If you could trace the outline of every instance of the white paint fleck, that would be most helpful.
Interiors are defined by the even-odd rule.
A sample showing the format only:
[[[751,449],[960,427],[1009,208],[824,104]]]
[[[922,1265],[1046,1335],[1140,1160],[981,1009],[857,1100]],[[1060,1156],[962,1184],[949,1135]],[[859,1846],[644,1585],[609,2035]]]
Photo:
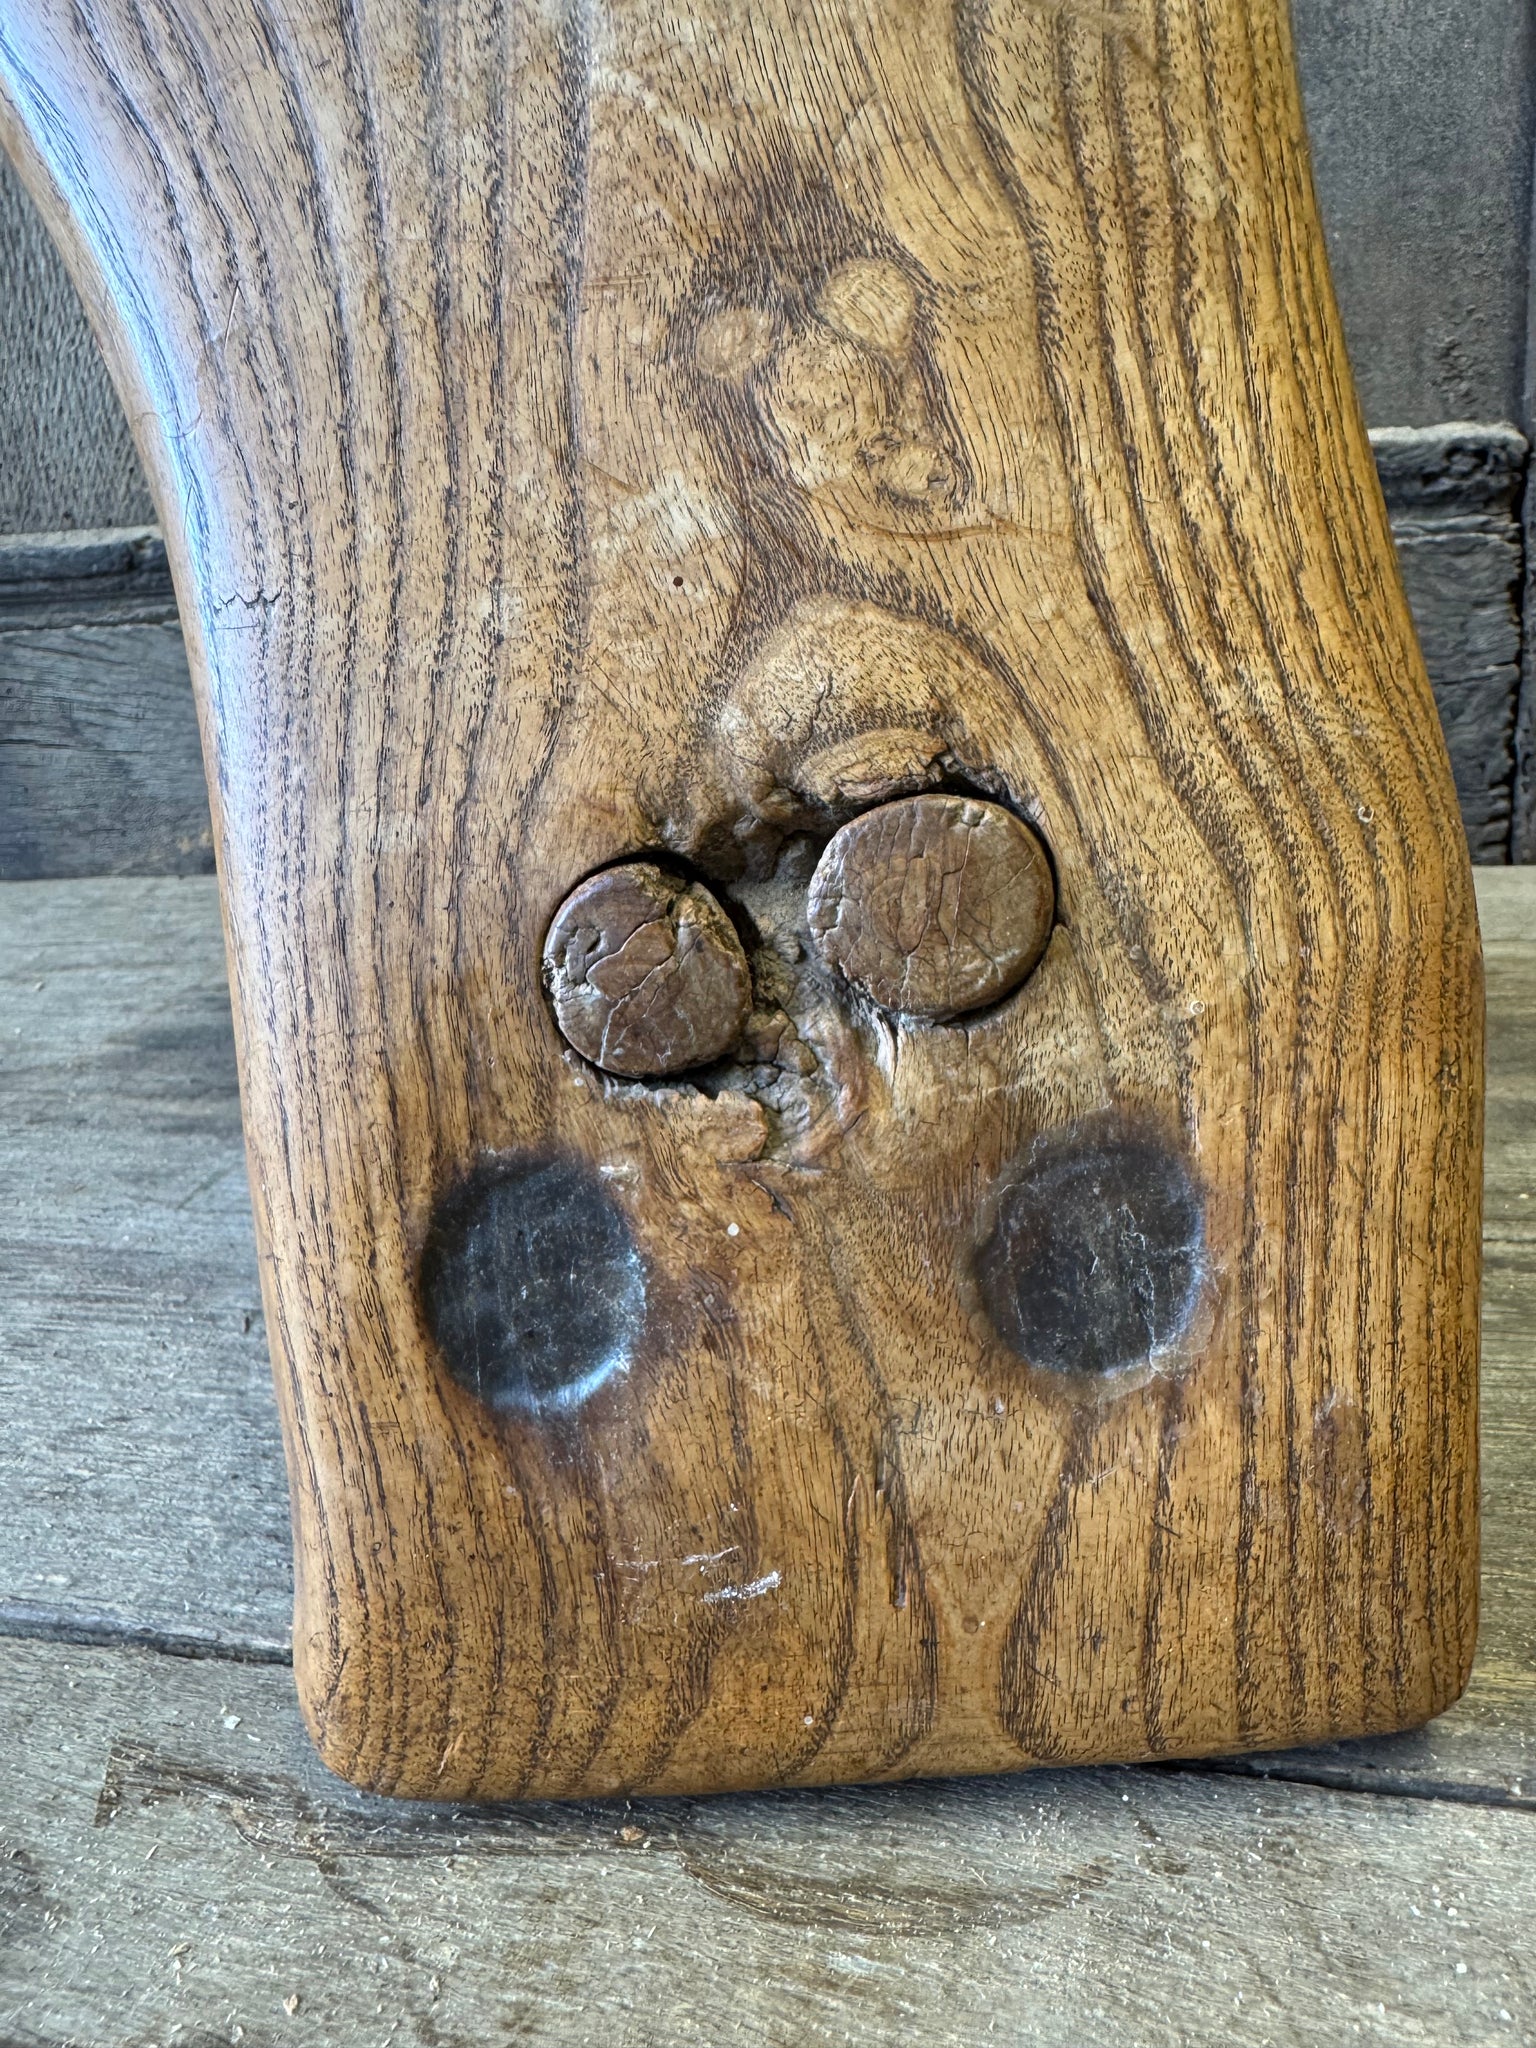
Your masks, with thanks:
[[[702,1595],[701,1604],[717,1604],[723,1602],[738,1602],[762,1597],[780,1585],[782,1576],[778,1570],[774,1570],[743,1586],[726,1586]]]

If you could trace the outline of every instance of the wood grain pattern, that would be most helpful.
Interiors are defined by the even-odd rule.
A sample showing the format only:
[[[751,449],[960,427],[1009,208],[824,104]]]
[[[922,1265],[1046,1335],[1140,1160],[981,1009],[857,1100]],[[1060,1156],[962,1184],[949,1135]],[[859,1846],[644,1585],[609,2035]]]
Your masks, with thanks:
[[[438,1797],[785,1783],[1272,1745],[1416,1723],[1463,1684],[1476,1621],[1475,1395],[1482,1000],[1470,876],[1431,698],[1413,644],[1321,258],[1285,24],[1275,0],[1144,0],[1111,16],[1070,6],[566,8],[267,6],[30,0],[0,25],[10,140],[68,247],[135,419],[165,521],[205,717],[268,1310],[295,1491],[298,1684],[323,1755],[362,1785]],[[1037,828],[1056,864],[1062,923],[1039,971],[982,1026],[890,1034],[818,982],[791,948],[805,846],[868,803],[947,779],[999,796]],[[622,1203],[648,1277],[634,1363],[565,1421],[496,1419],[452,1383],[426,1339],[416,1274],[435,1198],[479,1157],[532,1147],[590,1163]],[[963,1259],[988,1193],[1036,1140],[1090,1145],[1105,1116],[1155,1134],[1198,1180],[1205,1221],[1200,1296],[1156,1369],[1101,1384],[1021,1368],[968,1302]],[[686,856],[763,934],[753,973],[784,1014],[781,1048],[715,1091],[611,1087],[567,1064],[539,985],[539,945],[555,907],[583,873],[647,848]]]
[[[617,2041],[694,2040],[713,2048],[902,2040],[942,2048],[983,2040],[999,2011],[1019,2043],[1078,2043],[1084,2015],[1056,1992],[1065,1976],[1090,1987],[1094,2029],[1141,2042],[1228,2042],[1236,2026],[1279,2044],[1520,2038],[1536,2025],[1525,1927],[1536,1730],[1536,1391],[1529,1368],[1536,1302],[1536,874],[1504,870],[1478,878],[1489,985],[1484,1597],[1477,1666],[1464,1699],[1422,1733],[1236,1761],[1268,1786],[1175,1770],[1067,1774],[718,1801],[484,1811],[391,1804],[347,1794],[307,1757],[287,1672],[250,1669],[255,1608],[278,1622],[288,1593],[282,1459],[236,1306],[255,1300],[255,1261],[241,1179],[232,1052],[204,1049],[197,1022],[223,991],[216,894],[206,881],[0,887],[0,1360],[13,1364],[0,1449],[0,1631],[94,1637],[113,1651],[0,1641],[0,2020],[21,2041],[87,2038],[97,2048],[282,2027],[333,2048],[398,2022],[397,2040],[469,2048],[493,2019],[544,2042],[587,2043],[598,2011]]]
[[[182,872],[199,862],[212,871],[212,840],[192,692],[168,578],[113,570],[125,552],[131,561],[146,536],[118,531],[107,536],[41,535],[0,542],[0,631],[17,635],[0,649],[5,681],[18,693],[0,717],[0,744],[15,743],[24,757],[25,808],[0,807],[0,871],[9,879]],[[1437,703],[1474,864],[1504,864],[1511,856],[1516,702],[1520,677],[1522,543],[1517,515],[1528,446],[1512,428],[1458,426],[1372,435],[1407,595]],[[171,628],[151,643],[125,626],[129,619]],[[113,712],[98,722],[80,709],[98,699]]]
[[[257,1266],[240,1146],[236,1074],[214,883],[120,880],[0,888],[0,1250],[8,1282],[0,1292],[0,1393],[9,1422],[0,1446],[0,1482],[11,1510],[0,1522],[0,1632],[264,1661],[288,1659],[292,1589],[287,1490],[259,1311]],[[1507,869],[1479,873],[1477,895],[1488,968],[1488,1104],[1482,1364],[1483,1542],[1478,1659],[1462,1700],[1423,1731],[1248,1759],[1230,1767],[1348,1788],[1478,1803],[1536,1803],[1536,1457],[1536,1386],[1529,1371],[1536,1293],[1536,873]]]

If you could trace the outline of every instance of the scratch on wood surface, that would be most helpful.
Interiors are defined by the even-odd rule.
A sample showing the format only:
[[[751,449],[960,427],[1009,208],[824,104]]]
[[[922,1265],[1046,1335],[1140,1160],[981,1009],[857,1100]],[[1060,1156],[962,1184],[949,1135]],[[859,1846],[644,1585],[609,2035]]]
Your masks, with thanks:
[[[760,1598],[777,1588],[782,1583],[782,1573],[776,1569],[742,1586],[726,1586],[707,1593],[701,1596],[701,1604],[709,1605],[725,1602],[739,1602]]]

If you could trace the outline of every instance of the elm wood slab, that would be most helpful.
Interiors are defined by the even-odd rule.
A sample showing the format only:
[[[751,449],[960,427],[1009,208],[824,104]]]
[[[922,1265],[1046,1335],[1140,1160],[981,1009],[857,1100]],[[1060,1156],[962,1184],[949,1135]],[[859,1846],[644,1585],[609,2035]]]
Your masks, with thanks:
[[[1536,2030],[1536,1974],[1528,1935],[1536,1902],[1529,1813],[1219,1778],[1199,1768],[1125,1768],[713,1798],[474,1807],[384,1802],[329,1778],[307,1747],[284,1672],[73,1646],[16,1644],[0,1662],[0,2034],[21,2048],[141,2048],[148,2042],[479,2048],[485,2041],[685,2048],[952,2048],[1268,2044],[1268,2048],[1421,2048],[1526,2042]]]
[[[424,1797],[688,1790],[1278,1746],[1418,1724],[1463,1686],[1475,1635],[1480,976],[1468,857],[1326,284],[1283,10],[1272,0],[1149,0],[1121,11],[701,5],[698,9],[306,8],[301,24],[242,0],[92,9],[28,0],[0,23],[7,138],[72,262],[139,437],[165,527],[205,726],[267,1311],[294,1491],[298,1687],[321,1754],[360,1785]],[[931,786],[1007,806],[1039,835],[1057,876],[1058,924],[1040,967],[985,1019],[932,1028],[861,1007],[796,944],[807,859],[854,814]],[[652,853],[684,863],[733,910],[778,1039],[710,1081],[627,1087],[567,1059],[538,975],[548,920],[586,874]],[[590,1327],[595,1347],[538,1413],[476,1398],[475,1359],[432,1344],[419,1279],[435,1211],[502,1187],[509,1160],[558,1162],[572,1222],[569,1316],[537,1289],[530,1329]],[[1033,1337],[975,1268],[993,1204],[1076,1151],[1078,1207],[1014,1276],[1019,1300],[1062,1304]],[[1135,1267],[1144,1181],[1185,1238]],[[1053,1369],[1071,1312],[1092,1325],[1097,1372]]]
[[[1452,1710],[1423,1731],[1371,1742],[1243,1760],[1243,1770],[1279,1769],[1325,1783],[1536,1806],[1536,1549],[1529,1532],[1536,1527],[1536,871],[1528,867],[1479,871],[1477,889],[1488,968],[1488,1143],[1485,1205],[1482,1373],[1483,1561],[1478,1655],[1469,1689]]]

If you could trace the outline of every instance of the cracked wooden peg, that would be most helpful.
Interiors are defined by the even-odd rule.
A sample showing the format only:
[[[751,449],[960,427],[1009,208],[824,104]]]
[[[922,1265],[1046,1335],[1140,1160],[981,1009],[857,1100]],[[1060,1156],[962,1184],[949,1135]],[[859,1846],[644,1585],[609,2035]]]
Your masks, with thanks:
[[[546,983],[561,1032],[576,1050],[605,1071],[630,1078],[671,1076],[720,1058],[739,1037],[750,1007],[751,983],[746,957],[730,921],[708,890],[648,862],[624,863],[585,880],[561,905],[546,936],[543,956]]]
[[[248,0],[10,0],[0,14],[3,133],[68,254],[142,443],[174,564],[209,758],[264,1285],[294,1496],[297,1688],[322,1755],[359,1785],[438,1799],[686,1791],[1248,1750],[1413,1726],[1457,1694],[1475,1636],[1481,1003],[1469,861],[1326,281],[1282,0],[1127,0],[1113,9],[847,0],[597,4],[314,0],[296,14]],[[544,944],[574,886],[637,861],[681,880],[660,920],[664,1029],[575,935],[555,947],[555,998],[609,1003],[618,1075],[573,1052],[543,982]],[[962,807],[996,820],[1004,883],[989,894],[897,833]],[[680,938],[713,930],[713,1036],[690,1009]],[[857,871],[887,908],[864,930],[836,909]]]
[[[1046,854],[1029,828],[998,805],[958,795],[924,794],[879,806],[844,825],[827,846],[809,888],[809,923],[818,949],[828,964],[882,1007],[899,1014],[943,1022],[980,1009],[1012,992],[1034,968],[1046,948],[1054,914],[1054,886]]]

